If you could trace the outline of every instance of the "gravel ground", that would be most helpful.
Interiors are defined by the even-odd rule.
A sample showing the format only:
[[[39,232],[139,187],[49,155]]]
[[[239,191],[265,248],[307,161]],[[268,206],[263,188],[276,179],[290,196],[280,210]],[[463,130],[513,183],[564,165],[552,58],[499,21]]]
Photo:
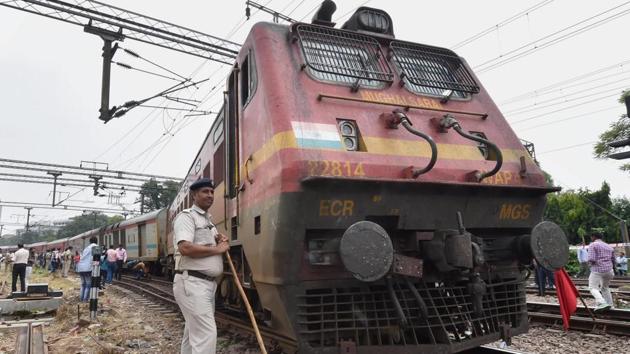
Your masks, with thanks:
[[[168,311],[136,295],[118,290],[114,287],[106,288],[99,297],[99,308],[102,308],[96,321],[90,322],[88,304],[78,303],[79,278],[73,275],[66,279],[53,277],[43,272],[35,274],[32,282],[48,282],[51,288],[62,289],[64,293],[64,302],[58,310],[54,320],[43,328],[50,354],[96,353],[100,354],[129,353],[178,353],[183,331],[184,322],[178,310]],[[235,334],[219,329],[217,348],[217,354],[253,354],[259,352],[253,337]],[[4,330],[0,332],[0,353],[12,353],[15,347],[16,331]],[[0,273],[0,282],[4,276]],[[80,312],[80,320],[76,320]]]
[[[562,354],[575,353],[584,354],[601,353],[618,354],[630,352],[630,340],[626,337],[606,335],[598,335],[572,331],[566,332],[556,329],[541,327],[531,327],[527,334],[520,335],[512,338],[512,345],[506,348],[527,353],[554,354]],[[494,346],[500,347],[500,343],[494,343]]]
[[[67,279],[53,277],[42,272],[34,275],[33,282],[48,282],[52,288],[63,290],[65,302],[60,308],[54,321],[44,328],[49,347],[49,353],[178,353],[183,329],[183,320],[177,312],[168,313],[157,306],[149,304],[138,296],[110,288],[105,290],[99,301],[103,308],[97,322],[87,322],[88,310],[86,304],[80,304],[81,320],[77,322],[78,289],[79,285],[78,277],[72,276]],[[526,334],[514,337],[510,349],[531,353],[630,353],[630,341],[627,337],[587,334],[579,332],[565,332],[560,329],[547,328],[536,325]],[[250,354],[259,353],[254,339],[250,336],[242,336],[219,329],[217,348],[218,354]],[[5,330],[0,332],[0,353],[12,353],[15,345],[15,331]],[[528,295],[527,300],[552,303],[558,302],[556,297],[550,295],[543,297]],[[591,298],[585,298],[589,306],[595,304]],[[0,281],[4,278],[4,274],[0,274]],[[494,343],[498,348],[501,343]]]

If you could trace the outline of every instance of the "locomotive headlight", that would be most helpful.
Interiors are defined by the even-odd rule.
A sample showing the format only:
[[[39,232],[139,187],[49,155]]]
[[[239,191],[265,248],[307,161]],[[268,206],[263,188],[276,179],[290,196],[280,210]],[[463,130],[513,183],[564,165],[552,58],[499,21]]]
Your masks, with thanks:
[[[338,252],[339,244],[339,237],[334,239],[313,239],[308,241],[308,257],[310,265],[334,265],[339,264],[339,256]]]
[[[355,151],[359,150],[358,130],[355,122],[350,120],[338,120],[338,125],[341,136],[344,146],[347,151]]]

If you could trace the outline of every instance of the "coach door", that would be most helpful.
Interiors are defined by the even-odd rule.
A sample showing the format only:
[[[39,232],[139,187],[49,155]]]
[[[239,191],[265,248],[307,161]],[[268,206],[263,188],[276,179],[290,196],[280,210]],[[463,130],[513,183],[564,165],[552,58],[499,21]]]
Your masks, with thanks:
[[[138,238],[137,236],[138,242],[138,257],[140,258],[144,256],[144,247],[146,242],[145,237],[146,239],[146,224],[143,224],[138,226]]]
[[[226,117],[225,131],[226,153],[226,160],[225,199],[226,203],[225,206],[226,224],[231,240],[237,240],[238,236],[237,234],[238,222],[239,202],[238,197],[240,181],[239,172],[240,161],[239,136],[239,116],[238,111],[239,107],[238,86],[238,65],[236,65],[229,78],[228,83],[228,90],[225,97]]]

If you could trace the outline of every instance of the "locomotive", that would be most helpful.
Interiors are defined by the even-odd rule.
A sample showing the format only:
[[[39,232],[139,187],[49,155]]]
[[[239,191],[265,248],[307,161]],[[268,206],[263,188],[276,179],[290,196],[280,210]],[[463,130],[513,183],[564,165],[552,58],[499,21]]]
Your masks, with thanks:
[[[340,29],[330,20],[337,6],[326,0],[309,23],[258,23],[253,26],[239,54],[227,82],[224,103],[171,206],[148,215],[70,238],[79,247],[89,235],[100,234],[103,243],[125,243],[131,258],[143,258],[167,274],[173,274],[172,224],[177,213],[193,204],[187,188],[201,176],[215,180],[215,201],[209,212],[219,232],[228,235],[239,276],[259,320],[297,344],[298,353],[376,353],[457,352],[528,331],[525,284],[532,259],[551,270],[563,267],[568,258],[568,243],[559,226],[541,220],[547,194],[559,190],[548,185],[542,173],[463,58],[448,49],[396,39],[391,17],[383,10],[361,6]],[[218,285],[217,300],[222,311],[243,311],[243,304],[227,276]]]

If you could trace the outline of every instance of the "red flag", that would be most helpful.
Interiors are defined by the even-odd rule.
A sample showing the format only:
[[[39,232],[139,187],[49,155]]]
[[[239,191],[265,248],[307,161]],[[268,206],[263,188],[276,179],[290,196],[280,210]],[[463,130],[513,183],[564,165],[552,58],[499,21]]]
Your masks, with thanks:
[[[575,286],[566,272],[564,268],[563,268],[554,272],[556,290],[560,308],[560,312],[563,319],[563,326],[565,330],[568,330],[571,315],[576,312],[577,306],[577,298],[579,294]]]

